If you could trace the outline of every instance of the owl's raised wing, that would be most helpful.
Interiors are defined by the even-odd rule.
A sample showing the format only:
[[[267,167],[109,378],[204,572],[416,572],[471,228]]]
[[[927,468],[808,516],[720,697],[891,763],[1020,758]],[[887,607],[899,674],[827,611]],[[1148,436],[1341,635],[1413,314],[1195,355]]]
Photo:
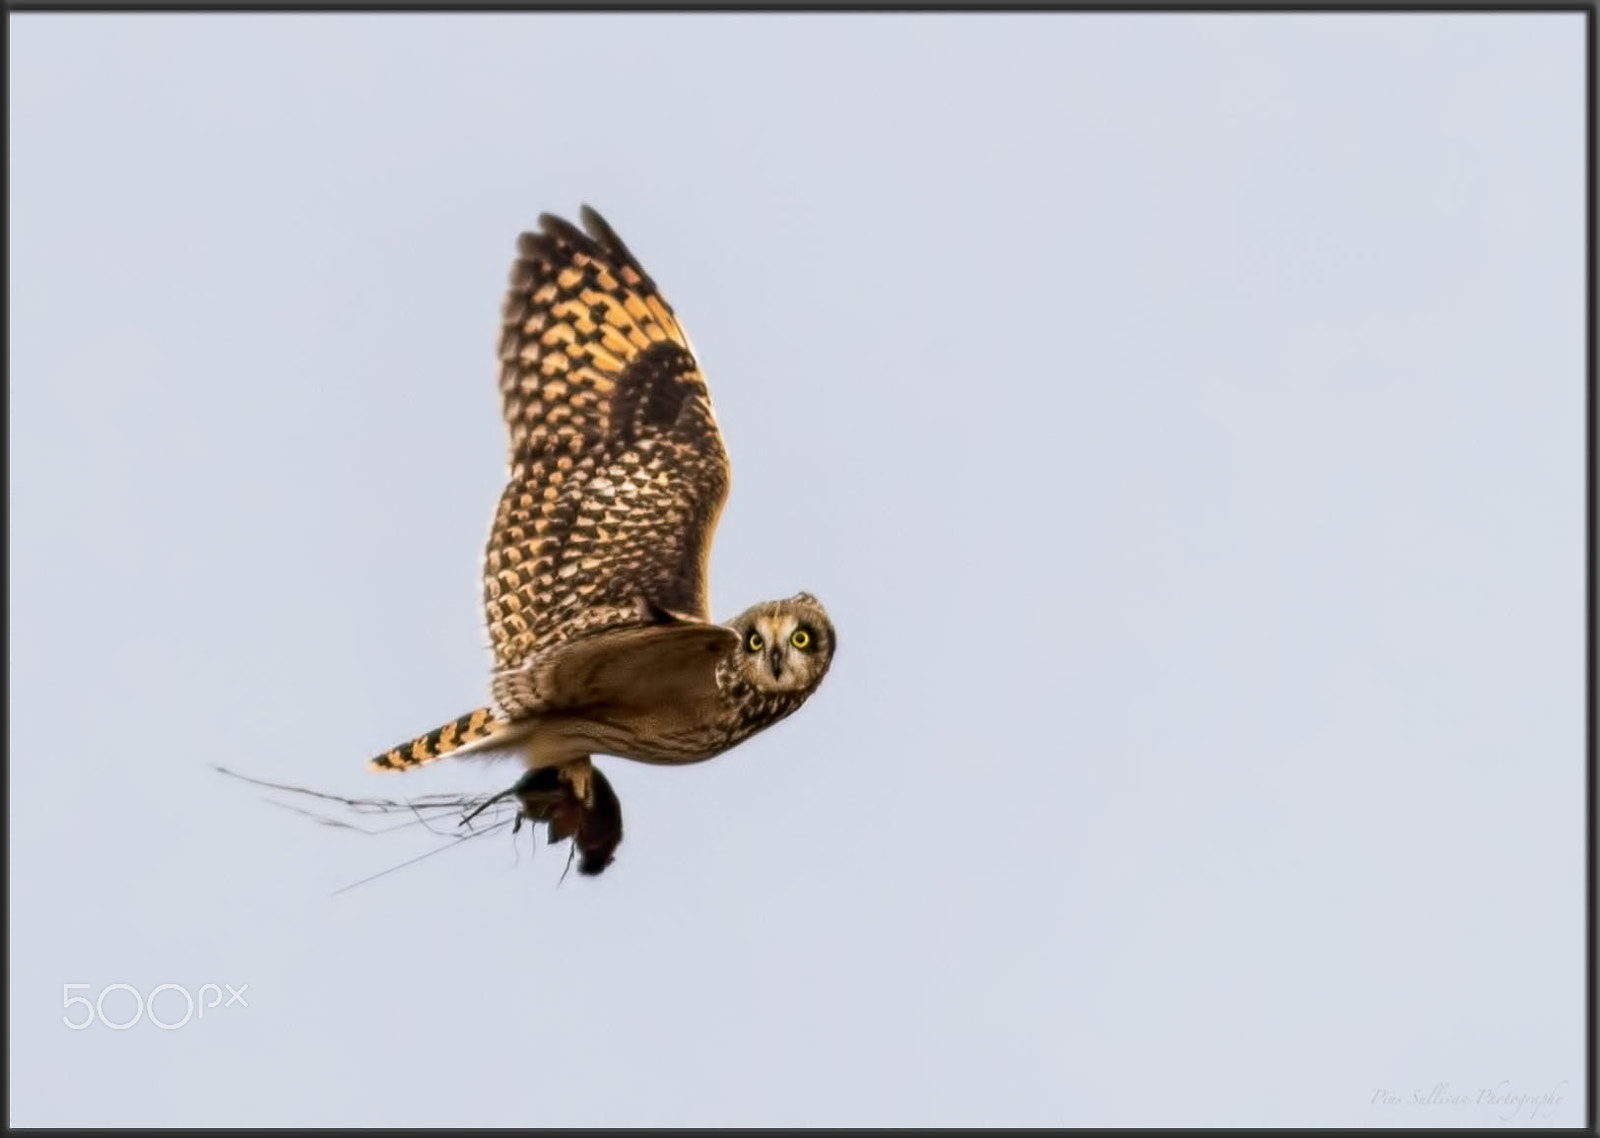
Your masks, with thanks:
[[[497,674],[514,672],[558,646],[602,631],[676,617],[708,622],[707,564],[711,541],[728,489],[728,463],[704,380],[680,324],[640,264],[603,219],[586,205],[580,214],[587,233],[554,216],[540,216],[541,232],[522,234],[504,307],[500,383],[504,416],[510,432],[510,476],[494,519],[484,562],[484,603]]]

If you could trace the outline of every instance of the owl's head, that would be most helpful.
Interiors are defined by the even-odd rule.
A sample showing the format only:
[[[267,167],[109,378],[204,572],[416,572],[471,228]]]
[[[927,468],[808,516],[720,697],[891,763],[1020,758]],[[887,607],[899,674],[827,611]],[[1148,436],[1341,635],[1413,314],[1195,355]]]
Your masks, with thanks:
[[[833,658],[836,643],[834,629],[819,600],[803,591],[787,599],[765,602],[751,607],[728,624],[740,637],[732,659],[735,672],[760,692],[809,692],[821,682]]]

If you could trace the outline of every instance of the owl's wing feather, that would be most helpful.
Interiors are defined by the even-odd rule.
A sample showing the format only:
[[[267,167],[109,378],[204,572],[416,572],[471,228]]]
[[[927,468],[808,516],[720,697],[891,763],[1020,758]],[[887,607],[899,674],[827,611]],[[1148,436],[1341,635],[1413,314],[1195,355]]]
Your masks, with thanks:
[[[608,709],[617,711],[687,705],[716,696],[715,664],[738,644],[738,634],[723,625],[684,623],[612,629],[551,648],[526,668],[497,677],[496,699],[526,712],[546,713],[580,709]]]
[[[514,672],[555,647],[610,629],[659,623],[662,614],[708,622],[707,563],[711,541],[728,490],[728,463],[705,383],[681,325],[638,261],[597,213],[584,206],[586,233],[558,218],[542,214],[539,232],[522,234],[503,311],[500,390],[510,438],[509,475],[486,546],[483,602],[498,676]],[[496,701],[511,715],[519,709],[503,700],[497,686]]]

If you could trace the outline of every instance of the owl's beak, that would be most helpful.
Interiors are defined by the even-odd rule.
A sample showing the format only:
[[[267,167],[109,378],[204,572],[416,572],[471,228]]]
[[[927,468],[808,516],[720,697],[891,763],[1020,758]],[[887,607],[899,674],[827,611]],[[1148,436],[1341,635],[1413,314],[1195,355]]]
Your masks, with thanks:
[[[780,678],[782,666],[782,649],[774,647],[769,651],[769,662],[774,679]]]

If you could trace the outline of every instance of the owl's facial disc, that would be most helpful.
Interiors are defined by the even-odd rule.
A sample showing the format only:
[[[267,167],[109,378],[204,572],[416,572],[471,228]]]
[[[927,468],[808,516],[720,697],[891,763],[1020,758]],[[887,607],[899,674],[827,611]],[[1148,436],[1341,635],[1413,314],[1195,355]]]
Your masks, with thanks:
[[[808,594],[790,600],[759,605],[746,612],[734,625],[741,630],[740,668],[747,680],[760,690],[779,692],[808,690],[817,684],[827,669],[832,651],[832,631],[826,615]]]

